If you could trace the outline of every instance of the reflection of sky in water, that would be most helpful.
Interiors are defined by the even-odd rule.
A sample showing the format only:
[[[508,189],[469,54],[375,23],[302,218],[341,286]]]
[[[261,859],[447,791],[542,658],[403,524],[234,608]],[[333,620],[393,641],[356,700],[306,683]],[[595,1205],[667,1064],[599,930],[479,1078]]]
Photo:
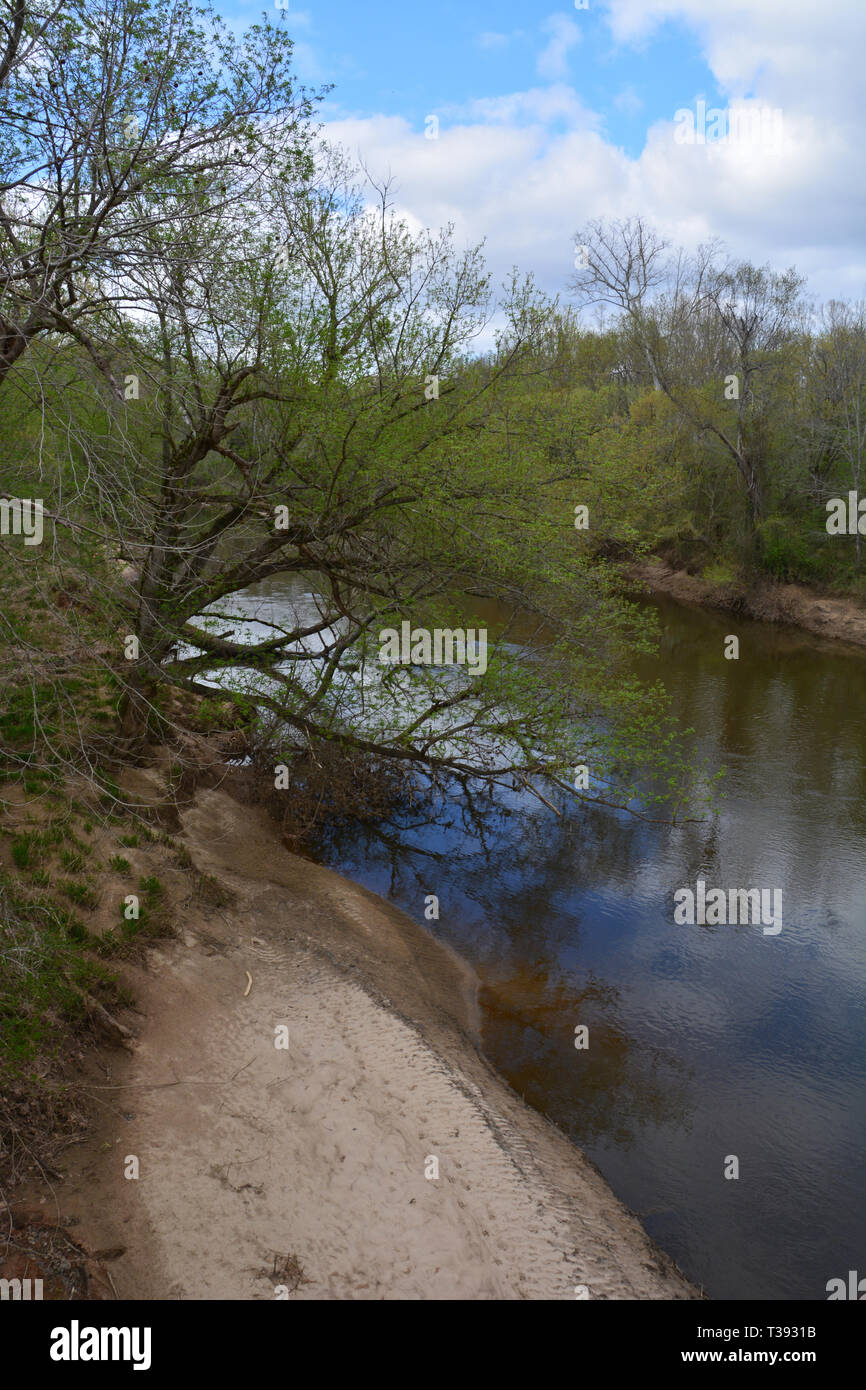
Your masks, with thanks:
[[[291,602],[287,596],[275,598],[260,592],[262,585],[219,601],[196,621],[214,635],[240,643],[252,643],[271,640],[279,636],[281,627],[291,630],[297,626],[311,626],[322,619],[314,594],[304,591],[302,586],[296,583],[291,588]],[[198,681],[209,686],[277,693],[280,684],[261,673],[238,668],[203,672]],[[289,651],[321,652],[332,635],[332,629],[327,628],[320,634],[312,634],[290,645]],[[177,655],[183,659],[198,652],[198,648],[181,643]]]
[[[664,603],[662,660],[641,659],[645,674],[665,679],[683,724],[692,726],[712,769],[728,767],[719,814],[702,824],[674,828],[648,824],[602,808],[577,808],[559,820],[528,795],[514,793],[470,807],[460,796],[432,810],[436,825],[416,809],[401,825],[341,828],[321,849],[326,862],[394,900],[423,923],[425,893],[439,894],[440,921],[425,924],[472,961],[482,980],[486,1050],[513,1085],[581,1144],[658,1241],[712,1297],[826,1298],[826,1282],[864,1264],[864,987],[866,975],[866,661],[799,635]],[[680,927],[673,924],[673,892],[700,877],[710,886],[783,889],[782,934],[764,937],[759,926]],[[734,629],[741,635],[739,663],[722,659],[723,636]],[[590,1026],[590,1051],[576,1052],[572,1038],[578,1022]],[[740,1179],[726,1182],[722,1169],[729,1153],[740,1158]],[[277,605],[295,590],[274,585]]]
[[[347,651],[332,677],[324,705],[317,707],[316,716],[333,729],[339,721],[371,740],[395,738],[410,721],[461,687],[467,679],[484,674],[472,663],[379,663],[379,626],[370,631],[371,649],[364,658],[355,650]],[[195,620],[214,637],[249,644],[272,641],[286,633],[321,623],[326,611],[298,577],[289,576],[251,587],[214,604]],[[483,737],[462,728],[478,705],[470,700],[430,716],[425,729],[441,735],[434,751],[438,757],[462,760],[484,752],[492,766],[520,762],[520,750],[510,739],[489,728]],[[346,630],[341,619],[335,624],[286,644],[284,650],[290,657],[276,668],[293,678],[305,692],[313,694],[327,662],[315,659]],[[205,669],[197,677],[200,684],[279,699],[285,694],[280,682],[264,672],[235,664]],[[501,640],[500,651],[534,662],[536,653],[522,644]],[[199,647],[180,643],[176,653],[180,660],[201,654]],[[274,715],[263,711],[263,722],[275,723]],[[310,660],[291,659],[291,653],[307,654]],[[599,784],[590,777],[590,787]]]

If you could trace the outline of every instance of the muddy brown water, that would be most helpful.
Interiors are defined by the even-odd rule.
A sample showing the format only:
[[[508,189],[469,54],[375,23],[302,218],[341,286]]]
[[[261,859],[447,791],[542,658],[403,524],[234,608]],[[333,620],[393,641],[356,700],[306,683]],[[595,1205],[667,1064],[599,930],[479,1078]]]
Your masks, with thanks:
[[[329,835],[318,848],[322,861],[393,901],[468,959],[482,980],[483,1048],[516,1090],[563,1129],[594,1161],[658,1243],[715,1299],[826,1299],[828,1280],[866,1273],[866,1055],[866,655],[784,629],[654,599],[663,632],[660,655],[637,663],[644,675],[661,678],[711,770],[726,766],[725,801],[706,823],[677,827],[649,824],[605,808],[576,808],[559,820],[536,800],[515,794],[471,810],[458,796],[440,804],[427,824],[417,815],[388,830],[389,841],[357,825]],[[782,931],[767,935],[759,925],[679,925],[674,921],[672,892],[701,878],[710,886],[780,888],[783,896]],[[296,580],[261,585],[248,598],[278,616],[300,599]],[[425,894],[440,899],[439,922],[424,922]],[[740,636],[740,660],[724,660],[724,636]],[[589,1027],[589,1048],[574,1047],[578,1025]]]

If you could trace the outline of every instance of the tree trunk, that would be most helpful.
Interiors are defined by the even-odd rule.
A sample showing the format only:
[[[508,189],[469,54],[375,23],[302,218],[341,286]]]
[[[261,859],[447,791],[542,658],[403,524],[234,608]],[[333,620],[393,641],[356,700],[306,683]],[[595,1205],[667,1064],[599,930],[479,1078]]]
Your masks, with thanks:
[[[750,504],[752,525],[755,529],[762,519],[763,509],[762,492],[758,473],[745,450],[742,443],[742,438],[738,430],[736,454],[737,464],[745,483]]]
[[[127,683],[120,702],[118,714],[118,741],[124,753],[133,755],[141,752],[147,743],[154,712],[153,701],[155,690],[152,682],[133,676]]]
[[[5,330],[0,337],[0,384],[2,384],[8,374],[17,361],[25,352],[28,346],[28,337],[5,324]]]

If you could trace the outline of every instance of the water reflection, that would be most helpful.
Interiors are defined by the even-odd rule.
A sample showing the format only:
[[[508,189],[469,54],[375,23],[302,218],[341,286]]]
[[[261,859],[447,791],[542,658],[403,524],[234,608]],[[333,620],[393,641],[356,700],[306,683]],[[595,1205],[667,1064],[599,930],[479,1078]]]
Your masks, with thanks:
[[[485,1050],[515,1088],[578,1141],[658,1241],[712,1297],[826,1298],[826,1281],[862,1265],[866,1200],[861,1179],[866,1138],[863,1041],[866,970],[866,723],[866,660],[788,631],[659,603],[662,655],[635,663],[642,675],[663,679],[712,770],[726,766],[725,799],[713,820],[675,827],[645,823],[603,808],[578,808],[558,818],[524,792],[471,801],[461,790],[376,828],[342,825],[323,838],[318,851],[326,863],[392,899],[423,924],[425,894],[438,894],[441,918],[426,925],[469,959],[481,976]],[[672,892],[700,878],[723,887],[782,889],[784,930],[774,938],[754,926],[676,926]],[[740,637],[740,661],[723,659],[724,636],[735,630]],[[292,592],[275,581],[264,593],[270,604],[291,603]],[[589,1026],[590,1049],[574,1049],[575,1025]],[[739,1158],[739,1180],[723,1177],[728,1155]]]

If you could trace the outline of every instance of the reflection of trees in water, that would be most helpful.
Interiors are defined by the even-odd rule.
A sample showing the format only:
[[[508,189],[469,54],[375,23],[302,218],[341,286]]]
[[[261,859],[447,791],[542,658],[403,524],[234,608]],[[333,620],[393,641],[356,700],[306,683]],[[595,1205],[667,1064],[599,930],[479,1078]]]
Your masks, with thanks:
[[[438,893],[443,911],[436,932],[470,957],[483,982],[484,1049],[519,1093],[581,1143],[603,1138],[627,1148],[643,1123],[684,1123],[689,1109],[684,1071],[673,1055],[631,1036],[623,1020],[620,991],[577,965],[585,894],[620,882],[626,892],[641,864],[658,857],[667,830],[596,809],[578,807],[559,818],[524,794],[496,800],[453,785],[431,791],[422,815],[417,806],[385,821],[343,827],[321,839],[322,857],[363,878],[420,919],[425,894]],[[574,1027],[581,1022],[591,1029],[588,1052],[574,1048]]]
[[[413,894],[430,881],[430,862],[441,864],[453,880],[459,863],[461,893],[485,908],[501,907],[501,875],[520,874],[525,889],[548,898],[575,885],[575,856],[579,856],[581,885],[627,883],[635,868],[656,853],[668,826],[655,825],[584,803],[564,803],[564,814],[558,816],[522,791],[493,796],[487,788],[480,793],[465,783],[451,783],[439,788],[429,787],[425,806],[421,810],[417,800],[408,809],[375,821],[345,823],[323,830],[316,845],[321,857],[360,864],[374,859],[379,868],[389,867],[392,893],[405,894],[412,883]]]
[[[684,1125],[691,1111],[683,1065],[672,1054],[630,1036],[620,1017],[620,991],[589,975],[581,988],[573,989],[566,979],[553,977],[543,965],[527,965],[481,990],[485,1050],[524,1099],[555,1121],[580,1145],[603,1138],[622,1148],[632,1147],[640,1127],[647,1123]],[[580,1050],[574,1047],[574,1028],[580,1023],[589,1028],[588,1049]]]

